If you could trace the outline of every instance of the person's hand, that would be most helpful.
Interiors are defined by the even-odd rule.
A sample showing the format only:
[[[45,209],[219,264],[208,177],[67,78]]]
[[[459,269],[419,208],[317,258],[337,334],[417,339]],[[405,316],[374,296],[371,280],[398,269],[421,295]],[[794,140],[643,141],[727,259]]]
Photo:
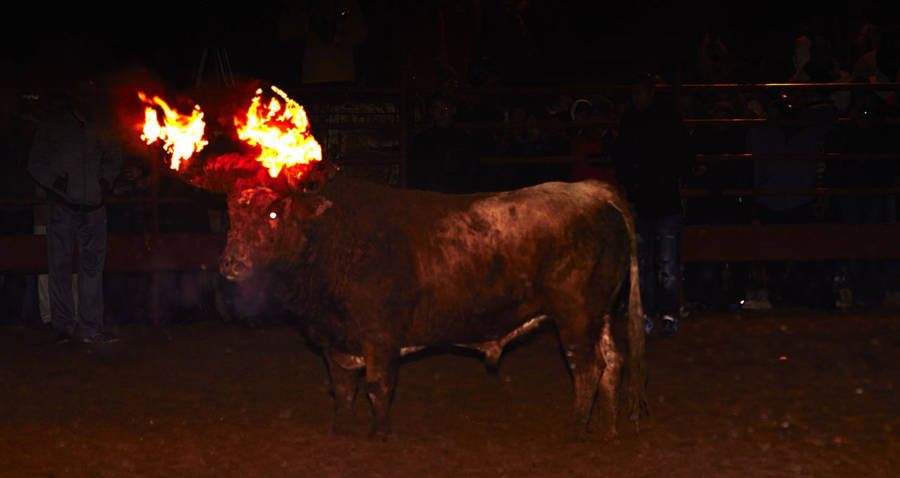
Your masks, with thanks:
[[[141,176],[141,169],[136,166],[131,166],[122,169],[121,174],[122,178],[129,181],[133,181],[137,179],[137,178]]]
[[[67,184],[68,180],[66,176],[57,176],[52,185],[52,188],[57,191],[63,193],[67,192]]]
[[[116,181],[112,188],[112,194],[116,196],[120,196],[129,193],[133,190],[133,183],[127,182]]]

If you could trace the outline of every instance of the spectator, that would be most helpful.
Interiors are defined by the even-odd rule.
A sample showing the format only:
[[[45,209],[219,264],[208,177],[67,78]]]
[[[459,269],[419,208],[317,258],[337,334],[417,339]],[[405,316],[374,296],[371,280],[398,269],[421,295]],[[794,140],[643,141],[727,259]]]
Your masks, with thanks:
[[[866,53],[858,59],[854,66],[852,77],[852,82],[884,83],[897,82],[900,78],[900,29],[887,29],[881,35],[876,44],[876,48]],[[898,105],[897,92],[879,91],[878,95],[890,105]]]
[[[362,10],[356,0],[328,0],[321,2],[314,2],[314,6],[307,11],[289,11],[283,16],[279,26],[281,38],[287,40],[301,36],[305,40],[302,64],[301,79],[303,84],[349,83],[357,81],[354,48],[365,41],[366,31]]]
[[[782,155],[786,150],[785,130],[778,124],[763,124],[749,130],[746,137],[745,152],[755,155]],[[773,306],[770,299],[769,268],[764,262],[751,263],[750,282],[743,305],[744,309],[769,309]],[[783,116],[782,110],[793,106],[785,101],[776,102],[772,100],[763,92],[749,100],[747,108],[755,118],[777,121]],[[793,164],[785,161],[780,163],[770,160],[754,160],[753,179],[753,188],[762,188],[778,178],[778,165],[783,163],[789,169]],[[774,213],[762,214],[762,211],[778,210],[785,205],[779,202],[773,203],[769,197],[754,196],[754,223],[770,223],[769,219]],[[787,99],[785,94],[781,100]]]
[[[693,159],[688,132],[674,105],[656,96],[657,76],[646,75],[632,88],[633,108],[622,117],[613,155],[617,177],[624,186],[629,200],[633,203],[637,218],[637,225],[641,290],[646,313],[645,330],[649,333],[654,328],[654,318],[659,315],[662,320],[661,332],[665,335],[674,334],[677,329],[681,306],[682,273],[681,268],[681,239],[683,222],[680,189],[681,178],[691,170]],[[657,251],[659,255],[657,269]]]
[[[33,114],[40,95],[32,94],[5,94],[0,98],[3,114],[0,118],[0,147],[2,151],[0,162],[4,174],[0,175],[0,189],[5,197],[23,200],[22,205],[7,204],[0,207],[0,234],[28,234],[33,232],[33,208],[23,202],[33,197],[34,186],[29,177],[26,166],[29,146],[36,122]],[[4,323],[8,320],[17,320],[22,324],[34,323],[37,289],[37,280],[35,276],[0,270],[0,323]]]
[[[721,34],[714,30],[710,30],[705,34],[697,51],[698,72],[701,81],[712,83],[721,83],[733,81],[736,67],[736,60],[723,41]]]
[[[894,149],[889,127],[885,123],[886,106],[879,96],[870,90],[859,94],[852,108],[850,117],[854,120],[854,126],[849,129],[845,149],[848,153],[888,153]],[[880,306],[885,296],[885,283],[882,265],[879,261],[865,260],[840,261],[837,277],[841,291],[846,290],[843,306],[866,308]],[[841,161],[828,171],[828,182],[830,186],[850,188],[892,187],[897,173],[896,163],[891,160],[851,160]],[[847,224],[874,224],[888,222],[888,197],[875,195],[848,195],[835,198],[836,213],[841,222]]]
[[[107,300],[105,305],[110,314],[123,320],[130,319],[136,322],[148,319],[151,308],[149,303],[152,287],[149,274],[141,272],[107,271],[104,275],[105,291]],[[149,202],[110,203],[107,207],[108,228],[109,234],[121,234],[142,235],[146,244],[150,239],[149,234],[152,229],[152,210]],[[118,199],[143,197],[149,200],[150,188],[149,165],[144,157],[123,153],[123,167],[119,176],[113,184],[112,193]]]
[[[793,132],[777,126],[768,125],[752,129],[747,136],[747,152],[761,154],[812,154],[825,152],[830,131],[837,123],[837,110],[825,91],[809,94],[799,94],[794,98],[783,95],[780,103],[771,105],[767,112],[770,118],[777,119],[781,117],[795,118],[808,124]],[[824,280],[826,275],[822,264],[789,262],[768,264],[765,279],[768,283],[769,299],[775,305],[822,305],[826,288]],[[769,189],[784,190],[809,189],[816,187],[821,163],[811,159],[785,159],[781,160],[760,160],[754,162],[754,188],[762,190]],[[802,195],[783,196],[758,196],[754,198],[757,207],[757,219],[764,224],[801,224],[814,222],[822,218],[821,207],[815,207],[814,196]]]
[[[725,187],[740,188],[741,177],[747,177],[749,168],[744,161],[732,162],[713,161],[696,164],[692,169],[692,174],[683,179],[687,188],[708,191],[708,196],[685,198],[685,224],[714,225],[743,223],[745,212],[740,198],[723,196],[721,192]],[[702,310],[735,310],[744,294],[744,271],[741,264],[733,264],[717,261],[702,261],[685,264],[685,299],[690,301],[692,306]],[[692,134],[693,143],[706,154],[717,154],[734,153],[743,149],[744,133],[738,128],[728,126],[698,127]],[[719,101],[709,107],[705,116],[716,119],[739,117],[740,115],[729,101]]]
[[[621,190],[621,186],[616,179],[614,169],[611,164],[603,164],[600,157],[603,153],[608,153],[609,147],[613,140],[613,135],[610,128],[600,125],[587,125],[582,127],[574,128],[571,140],[571,155],[591,158],[591,162],[579,162],[574,164],[572,170],[572,180],[577,181],[592,178],[608,183]],[[573,121],[588,120],[614,120],[614,106],[608,99],[600,98],[592,102],[586,99],[579,99],[572,105],[571,112]]]
[[[452,99],[442,96],[437,96],[431,100],[429,111],[432,125],[416,136],[409,159],[408,178],[408,186],[412,188],[453,193],[473,192],[478,190],[477,159],[473,151],[469,134],[455,126],[456,106]]]
[[[108,343],[118,340],[104,329],[103,318],[104,308],[102,278],[105,256],[107,228],[103,195],[117,177],[121,163],[121,154],[111,126],[103,123],[110,115],[104,113],[99,92],[93,81],[79,80],[41,121],[35,134],[28,165],[29,171],[38,183],[47,190],[49,209],[47,232],[50,300],[52,321],[59,334],[57,342],[67,342],[78,332],[85,343]],[[78,283],[79,311],[75,316],[72,291],[72,271],[73,250],[78,247]]]
[[[480,47],[481,54],[491,62],[497,64],[501,77],[505,83],[528,83],[539,72],[534,67],[534,60],[537,56],[537,47],[538,41],[534,28],[536,12],[528,0],[505,0],[490,8],[485,7],[485,18]]]
[[[538,121],[536,116],[525,104],[519,104],[510,107],[508,114],[508,122],[513,124],[503,132],[503,136],[499,139],[500,143],[499,150],[507,155],[516,156],[531,155],[538,151],[539,143],[541,136],[541,132],[539,128],[535,126],[531,126],[528,124]]]
[[[851,41],[851,50],[852,52],[851,63],[855,65],[863,56],[875,50],[880,39],[880,31],[879,27],[871,23],[867,22],[861,26],[858,33]]]

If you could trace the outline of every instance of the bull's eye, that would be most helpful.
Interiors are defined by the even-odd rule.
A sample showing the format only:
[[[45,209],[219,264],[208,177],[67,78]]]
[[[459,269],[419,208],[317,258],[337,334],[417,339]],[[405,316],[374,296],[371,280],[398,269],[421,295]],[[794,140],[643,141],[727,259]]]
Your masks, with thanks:
[[[271,211],[269,214],[269,218],[273,220],[276,219],[277,219],[278,215],[275,211]]]

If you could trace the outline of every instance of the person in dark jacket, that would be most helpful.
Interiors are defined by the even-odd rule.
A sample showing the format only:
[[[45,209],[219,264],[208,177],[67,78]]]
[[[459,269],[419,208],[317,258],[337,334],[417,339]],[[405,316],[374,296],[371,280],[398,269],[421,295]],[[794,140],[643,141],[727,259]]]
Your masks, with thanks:
[[[430,102],[430,115],[433,124],[415,137],[410,153],[408,172],[408,187],[412,188],[450,193],[469,193],[479,190],[478,159],[473,150],[471,138],[468,133],[455,125],[456,107],[454,100],[445,96],[436,96]]]
[[[628,198],[635,208],[638,237],[641,291],[647,316],[644,329],[649,333],[653,330],[655,316],[662,319],[661,334],[670,335],[676,332],[681,305],[682,274],[681,269],[681,242],[683,223],[680,189],[681,178],[691,170],[693,157],[689,134],[674,104],[656,96],[656,85],[659,79],[652,75],[646,75],[635,84],[632,91],[633,107],[622,116],[618,136],[612,154],[618,180],[624,187]]]
[[[52,322],[59,334],[57,342],[67,342],[80,333],[81,340],[87,343],[107,343],[117,339],[103,329],[103,304],[102,275],[105,259],[107,224],[103,196],[118,175],[121,164],[121,152],[112,129],[107,122],[110,116],[103,113],[100,92],[92,80],[79,80],[65,94],[57,97],[38,125],[33,141],[28,162],[28,170],[36,181],[47,191],[49,210],[47,229],[49,289]],[[78,250],[77,294],[79,307],[76,317],[72,291],[73,250]]]

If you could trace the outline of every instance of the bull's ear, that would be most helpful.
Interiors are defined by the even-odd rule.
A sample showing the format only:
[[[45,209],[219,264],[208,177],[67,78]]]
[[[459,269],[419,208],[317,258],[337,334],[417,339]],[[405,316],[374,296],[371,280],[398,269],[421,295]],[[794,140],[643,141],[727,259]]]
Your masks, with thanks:
[[[329,181],[333,180],[336,177],[338,172],[340,171],[340,167],[336,164],[332,162],[329,162],[324,165],[325,169],[326,167],[325,178]]]
[[[314,195],[318,193],[322,188],[324,184],[324,180],[318,180],[318,179],[304,184],[302,191],[303,194]]]
[[[301,220],[309,219],[317,217],[333,206],[332,202],[320,195],[295,195],[288,200],[285,207],[286,214]]]
[[[306,173],[302,177],[295,186],[295,190],[302,194],[309,195],[319,194],[325,184],[335,178],[340,168],[336,165],[330,162],[323,161],[318,163]]]

